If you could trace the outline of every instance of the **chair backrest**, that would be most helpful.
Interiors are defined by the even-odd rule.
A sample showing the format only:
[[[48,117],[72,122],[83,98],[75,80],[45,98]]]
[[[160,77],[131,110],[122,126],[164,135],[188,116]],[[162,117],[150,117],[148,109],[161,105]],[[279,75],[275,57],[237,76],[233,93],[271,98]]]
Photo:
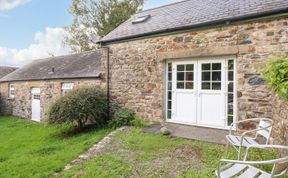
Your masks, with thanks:
[[[266,144],[267,144],[271,134],[273,121],[270,119],[268,119],[264,118],[260,120],[257,130],[258,129],[263,129],[261,130],[257,131],[257,135],[259,135],[263,136],[266,140]],[[266,128],[264,129],[261,128]]]

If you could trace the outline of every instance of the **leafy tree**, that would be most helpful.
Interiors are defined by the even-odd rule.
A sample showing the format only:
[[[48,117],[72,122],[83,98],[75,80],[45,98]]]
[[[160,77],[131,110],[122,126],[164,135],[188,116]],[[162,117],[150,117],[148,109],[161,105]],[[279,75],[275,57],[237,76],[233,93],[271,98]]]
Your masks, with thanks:
[[[140,10],[145,0],[73,0],[69,11],[74,17],[73,23],[69,26],[66,29],[70,35],[64,40],[65,44],[71,47],[74,52],[78,52],[89,51],[97,48],[96,41],[100,38],[106,35],[122,23],[128,19],[139,10]]]
[[[287,54],[283,56],[278,56],[274,54],[272,59],[269,60],[266,64],[266,65],[265,69],[261,72],[263,74],[262,75],[267,82],[268,86],[281,96],[282,96],[288,100],[288,54]]]

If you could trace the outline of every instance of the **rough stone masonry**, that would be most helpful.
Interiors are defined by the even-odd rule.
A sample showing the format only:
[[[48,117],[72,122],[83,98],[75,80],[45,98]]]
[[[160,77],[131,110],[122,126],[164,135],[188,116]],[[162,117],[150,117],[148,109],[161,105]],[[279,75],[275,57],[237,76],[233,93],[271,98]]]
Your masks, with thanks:
[[[111,73],[110,86],[112,99],[125,106],[133,109],[140,116],[147,121],[154,122],[162,122],[165,115],[165,64],[167,59],[188,58],[196,58],[214,56],[222,56],[231,55],[236,56],[237,73],[236,77],[237,87],[237,119],[242,120],[247,118],[260,117],[267,117],[275,119],[274,137],[287,143],[287,122],[288,108],[283,99],[274,95],[267,87],[259,74],[260,70],[273,52],[284,55],[288,50],[288,17],[278,17],[269,19],[224,26],[207,29],[202,29],[185,32],[132,40],[124,42],[118,42],[106,45],[110,47],[110,65]]]

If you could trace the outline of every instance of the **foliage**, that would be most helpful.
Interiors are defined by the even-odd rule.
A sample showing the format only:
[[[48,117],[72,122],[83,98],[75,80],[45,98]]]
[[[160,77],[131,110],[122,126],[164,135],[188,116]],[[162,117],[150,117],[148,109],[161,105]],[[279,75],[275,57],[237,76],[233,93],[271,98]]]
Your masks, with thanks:
[[[72,128],[66,125],[54,126],[46,125],[12,117],[0,117],[0,128],[1,132],[0,137],[0,177],[12,177],[25,177],[29,178],[50,177],[56,172],[62,170],[66,164],[88,149],[107,135],[112,130],[103,129],[99,130],[94,128],[75,134],[71,134],[71,130]]]
[[[128,126],[133,124],[131,123],[135,120],[136,116],[135,112],[129,109],[125,108],[120,108],[120,109],[116,111],[113,115],[113,117],[109,124],[109,126],[113,128],[117,128],[123,126]]]
[[[265,68],[261,73],[264,78],[267,82],[268,86],[270,87],[281,96],[282,96],[288,100],[288,54],[287,54],[283,56],[278,56],[274,54],[272,59],[271,59],[266,63],[266,67]]]
[[[93,50],[97,48],[95,41],[99,39],[96,38],[102,37],[106,35],[113,30],[122,23],[131,17],[135,13],[140,9],[144,2],[144,0],[73,0],[69,11],[74,17],[74,21],[70,26],[66,27],[66,31],[70,34],[64,41],[64,43],[70,46],[74,52],[80,52]]]
[[[106,124],[107,120],[107,112],[108,106],[107,101],[107,97],[105,92],[97,87],[87,87],[85,88],[79,88],[68,93],[64,96],[55,101],[51,106],[48,112],[48,123],[52,124],[56,124],[69,123],[76,124],[80,128],[84,126],[88,122],[92,123],[99,126]]]
[[[146,127],[147,125],[147,124],[142,118],[136,117],[135,119],[131,121],[131,125],[137,127]]]

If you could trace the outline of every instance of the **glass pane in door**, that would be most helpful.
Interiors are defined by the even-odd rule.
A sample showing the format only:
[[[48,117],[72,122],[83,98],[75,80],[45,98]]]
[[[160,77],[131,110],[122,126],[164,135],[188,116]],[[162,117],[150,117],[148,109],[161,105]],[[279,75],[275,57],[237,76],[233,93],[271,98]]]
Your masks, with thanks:
[[[201,65],[201,76],[202,74],[201,81],[201,86],[202,90],[221,90],[222,73],[221,69],[222,67],[222,63],[206,63]]]
[[[234,99],[235,91],[234,86],[235,82],[234,75],[235,75],[234,71],[235,63],[233,59],[229,59],[231,60],[228,60],[228,64],[227,79],[228,77],[227,85],[227,89],[228,93],[227,98],[227,126],[230,126],[232,122],[233,124],[235,114],[234,111]]]
[[[193,90],[194,88],[194,64],[180,64],[182,65],[177,65],[177,73],[176,88],[179,89]]]
[[[167,66],[167,105],[166,103],[167,107],[167,119],[171,119],[172,107],[172,63],[168,63]]]

